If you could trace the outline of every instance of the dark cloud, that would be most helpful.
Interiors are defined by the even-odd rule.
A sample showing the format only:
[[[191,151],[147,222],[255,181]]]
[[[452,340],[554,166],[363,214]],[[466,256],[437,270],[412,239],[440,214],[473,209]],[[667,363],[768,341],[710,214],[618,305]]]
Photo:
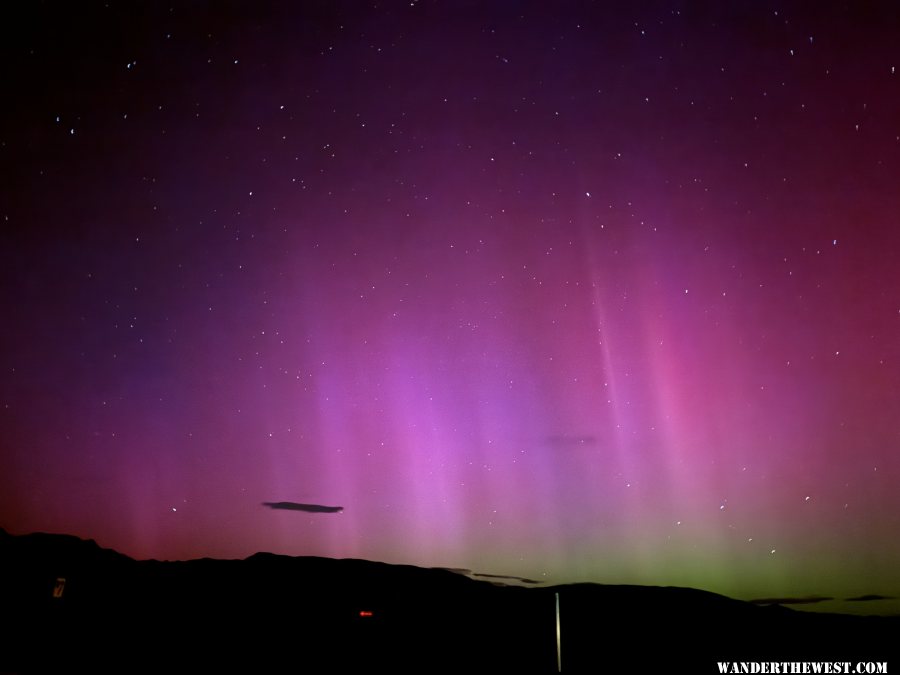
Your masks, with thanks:
[[[846,601],[851,602],[862,602],[884,600],[892,600],[897,598],[890,596],[886,596],[874,594],[869,594],[867,595],[858,596],[856,597],[846,598]]]
[[[514,581],[527,584],[539,584],[543,582],[522,577],[510,575],[504,575],[481,573],[473,573],[472,576],[482,578]]]
[[[311,513],[339,513],[343,511],[343,506],[331,506],[316,504],[297,503],[293,502],[281,501],[283,502],[264,502],[261,504],[275,510],[289,510],[306,512]]]
[[[751,603],[759,605],[787,605],[812,604],[834,600],[836,598],[823,596],[809,596],[805,597],[765,598],[750,600]]]
[[[472,569],[463,568],[441,567],[436,567],[432,569],[434,569],[451,572],[468,576],[473,574]]]
[[[490,580],[494,583],[501,584],[506,581],[527,584],[540,584],[544,582],[514,575],[507,575],[483,573],[477,573],[470,569],[464,568],[436,567],[435,569],[443,570],[470,577],[475,578]]]

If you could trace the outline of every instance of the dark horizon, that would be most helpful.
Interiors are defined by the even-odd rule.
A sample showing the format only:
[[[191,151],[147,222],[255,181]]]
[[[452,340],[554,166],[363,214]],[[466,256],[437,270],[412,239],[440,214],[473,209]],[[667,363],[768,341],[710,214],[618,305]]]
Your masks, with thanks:
[[[563,587],[596,586],[606,586],[618,588],[655,589],[672,588],[719,596],[750,605],[765,606],[781,605],[799,611],[820,612],[830,614],[870,616],[900,617],[900,605],[896,597],[871,593],[853,597],[839,598],[824,596],[747,598],[734,597],[699,588],[625,584],[605,584],[597,581],[577,580],[556,585],[543,581],[507,574],[441,566],[424,567],[407,562],[391,562],[361,558],[334,558],[326,556],[294,556],[268,551],[257,551],[239,560],[246,560],[260,556],[272,556],[296,559],[313,558],[324,560],[360,562],[393,567],[404,567],[449,572],[472,580],[500,586],[512,586],[522,588],[539,588],[552,591]],[[34,532],[16,534],[0,526],[0,537],[7,536],[20,539],[34,536],[53,539],[74,539],[83,544],[94,544],[99,548],[128,558],[136,562],[159,562],[155,559],[137,559],[105,546],[93,538],[63,533]],[[195,562],[217,560],[205,557],[179,560],[163,560],[160,562]],[[317,505],[296,504],[304,507]]]
[[[180,669],[278,671],[289,665],[317,672],[346,672],[359,669],[389,668],[390,672],[434,671],[551,673],[594,672],[604,667],[619,671],[637,662],[654,670],[670,665],[696,672],[715,672],[719,661],[849,660],[885,664],[893,658],[900,617],[861,617],[797,612],[781,607],[763,607],[692,589],[584,584],[543,588],[526,588],[473,580],[448,571],[350,560],[257,555],[245,560],[135,561],[71,536],[0,536],[0,551],[8,571],[0,581],[5,616],[12,619],[0,648],[0,670],[26,673],[89,669],[93,672],[157,672],[176,663]],[[54,649],[46,648],[48,630],[54,632]]]

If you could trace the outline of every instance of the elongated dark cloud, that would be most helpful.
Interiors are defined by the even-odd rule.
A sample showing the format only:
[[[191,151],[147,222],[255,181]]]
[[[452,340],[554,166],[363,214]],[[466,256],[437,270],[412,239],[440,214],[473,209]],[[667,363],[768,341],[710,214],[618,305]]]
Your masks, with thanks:
[[[501,583],[511,581],[526,584],[541,584],[545,582],[518,576],[474,572],[473,570],[465,568],[437,567],[436,569],[447,571],[473,578],[492,580],[497,580],[493,583]]]
[[[764,598],[751,600],[751,603],[759,605],[776,605],[774,604],[785,605],[812,604],[834,600],[836,598],[824,596],[809,596],[803,597]]]
[[[517,576],[482,573],[473,573],[472,576],[480,578],[515,581],[527,584],[539,584],[543,582],[531,579]]]
[[[868,601],[889,600],[896,599],[892,596],[886,596],[874,594],[869,594],[867,595],[858,596],[856,597],[846,598],[846,601],[851,602],[864,602]]]
[[[450,572],[467,576],[473,574],[472,570],[467,568],[440,567],[436,567],[432,569],[435,569]]]
[[[275,510],[291,510],[312,513],[339,513],[343,511],[343,506],[331,506],[316,504],[299,503],[283,501],[281,502],[264,502],[261,504]]]

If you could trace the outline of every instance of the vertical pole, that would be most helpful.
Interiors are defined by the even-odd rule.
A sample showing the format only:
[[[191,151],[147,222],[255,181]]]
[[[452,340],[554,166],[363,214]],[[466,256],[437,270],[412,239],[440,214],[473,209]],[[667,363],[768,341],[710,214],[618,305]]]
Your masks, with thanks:
[[[556,615],[556,637],[557,659],[557,666],[558,672],[561,672],[561,642],[560,619],[559,591],[555,593]]]

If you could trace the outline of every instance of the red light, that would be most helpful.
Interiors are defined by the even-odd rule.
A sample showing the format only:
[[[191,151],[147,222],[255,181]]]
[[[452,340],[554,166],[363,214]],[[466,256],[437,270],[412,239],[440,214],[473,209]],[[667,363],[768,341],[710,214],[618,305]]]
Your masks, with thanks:
[[[373,615],[373,611],[362,610],[358,613],[360,617],[372,617]]]

